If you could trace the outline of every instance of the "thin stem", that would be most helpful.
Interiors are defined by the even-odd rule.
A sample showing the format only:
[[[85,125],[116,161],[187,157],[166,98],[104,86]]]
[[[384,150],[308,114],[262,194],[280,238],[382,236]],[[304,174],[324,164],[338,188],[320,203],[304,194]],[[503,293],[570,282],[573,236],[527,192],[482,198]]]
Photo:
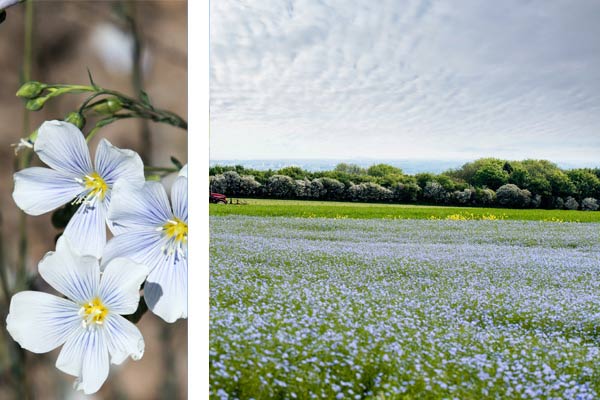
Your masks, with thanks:
[[[103,119],[97,122],[95,127],[89,132],[86,138],[86,142],[89,142],[101,128],[108,125],[121,119],[133,118],[140,117],[139,115],[135,114],[116,114],[109,118]]]
[[[114,90],[106,89],[96,86],[96,87],[81,85],[52,84],[47,87],[61,88],[61,93],[73,93],[90,92],[92,93],[84,102],[80,107],[79,112],[82,113],[87,108],[89,103],[97,97],[104,95],[118,97],[123,104],[123,107],[139,114],[139,117],[161,123],[165,123],[182,129],[187,130],[187,121],[175,113],[167,110],[158,109],[145,103],[139,99],[136,99]],[[76,90],[62,90],[71,87],[76,88]]]
[[[172,173],[179,172],[179,169],[170,167],[162,167],[148,166],[144,166],[144,170],[146,171],[153,172],[165,172]]]
[[[99,96],[103,94],[104,93],[96,92],[89,96],[82,104],[79,109],[79,113],[81,114],[82,113],[84,109],[88,108],[88,103],[89,105],[90,101]]]
[[[126,19],[131,33],[134,40],[134,47],[132,57],[132,82],[134,91],[140,100],[142,100],[143,83],[142,58],[143,45],[141,37],[135,18],[136,9],[134,1],[129,0],[126,5]],[[152,139],[149,125],[146,120],[141,120],[141,143],[140,156],[145,163],[149,163],[152,149]]]
[[[6,272],[7,267],[4,253],[3,238],[3,231],[2,216],[0,213],[0,282],[6,304],[7,310],[10,303],[11,295],[8,283]]]
[[[32,74],[33,45],[34,13],[33,0],[26,0],[25,5],[25,15],[24,50],[22,72],[23,83],[31,80]],[[26,285],[27,275],[27,253],[28,251],[26,217],[24,213],[20,213],[19,220],[19,237],[18,268],[16,280],[16,289]],[[17,398],[27,400],[31,398],[30,389],[27,380],[26,371],[26,362],[25,353],[16,342],[12,342],[16,352],[16,357],[14,365],[14,372],[17,379],[15,390]],[[25,108],[23,116],[23,137],[29,136],[30,132],[29,111]],[[27,168],[32,160],[32,151],[23,153],[19,163],[20,169]]]
[[[24,49],[23,76],[23,82],[27,82],[31,80],[32,57],[33,39],[33,7],[32,0],[27,0],[25,6],[25,26]]]
[[[32,0],[27,0],[25,4],[25,22],[23,68],[23,82],[27,82],[31,80],[32,59],[33,47],[33,4]],[[28,246],[27,241],[26,215],[22,212],[19,217],[19,251],[17,281],[17,288],[25,284],[26,276],[26,266],[27,250]],[[30,131],[29,110],[25,109],[23,116],[23,137],[29,136]],[[19,162],[19,169],[23,169],[28,167],[31,161],[32,156],[32,152],[24,152]]]
[[[51,84],[53,85],[48,85],[47,88],[65,89],[69,89],[68,92],[73,93],[94,92],[97,90],[95,87],[87,85],[82,85],[60,84]]]
[[[167,350],[162,353],[164,354],[163,365],[163,371],[165,371],[162,388],[163,398],[170,398],[174,399],[179,398],[176,373],[175,352],[172,347],[172,326],[167,326],[167,324],[163,324],[161,335],[162,346]]]

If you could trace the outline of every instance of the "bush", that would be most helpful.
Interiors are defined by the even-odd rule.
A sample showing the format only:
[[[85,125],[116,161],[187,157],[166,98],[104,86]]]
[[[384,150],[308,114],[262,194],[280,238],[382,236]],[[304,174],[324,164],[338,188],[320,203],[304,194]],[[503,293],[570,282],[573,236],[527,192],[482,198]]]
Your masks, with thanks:
[[[579,207],[579,205],[577,201],[573,197],[569,196],[566,200],[564,204],[564,207],[569,210],[577,210]]]
[[[597,200],[594,198],[589,197],[582,200],[582,210],[589,211],[594,211],[598,210],[599,206]]]
[[[324,184],[322,183],[321,179],[315,179],[310,182],[310,185],[306,188],[309,192],[309,197],[314,199],[318,199],[322,198],[326,195],[327,191],[325,188]],[[325,178],[328,179],[330,178]]]
[[[424,199],[439,204],[446,202],[449,196],[448,193],[440,183],[434,181],[430,181],[426,183],[426,184],[423,190],[423,195]]]
[[[562,209],[564,208],[565,202],[562,197],[554,197],[552,203],[552,207],[558,209]]]
[[[223,173],[223,178],[225,182],[226,191],[225,194],[230,195],[238,195],[240,192],[240,188],[241,180],[240,176],[237,172],[233,171],[228,171]]]
[[[537,194],[531,198],[530,202],[530,206],[534,208],[539,208],[542,203],[542,195],[538,194]]]
[[[344,196],[346,188],[344,184],[339,181],[338,180],[326,177],[316,179],[322,186],[325,192],[323,195],[325,199],[330,200],[340,200],[344,199]]]
[[[467,188],[461,191],[455,191],[451,194],[450,199],[453,203],[462,205],[469,204],[473,195],[473,190]]]
[[[268,179],[266,187],[268,194],[274,197],[279,198],[291,198],[295,197],[296,193],[296,182],[290,177],[282,175],[273,175]]]
[[[500,187],[499,187],[496,193],[496,199],[498,204],[509,207],[514,207],[521,208],[526,207],[530,204],[531,198],[531,193],[527,190],[521,189],[517,186],[513,184],[506,184]]]
[[[227,171],[222,174],[209,177],[210,187],[210,192],[221,193],[230,196],[251,196],[257,194],[261,185],[256,181],[254,177],[249,175],[245,176],[240,176],[236,171]]]
[[[399,183],[392,186],[392,197],[395,201],[402,202],[413,202],[417,201],[418,196],[422,189],[415,183]]]
[[[210,192],[215,193],[219,193],[224,194],[227,190],[227,188],[225,180],[222,174],[218,174],[220,175],[210,176],[209,180],[210,186]]]
[[[392,191],[377,184],[370,182],[353,185],[348,190],[350,197],[352,201],[375,202],[387,201],[391,200],[392,196]]]
[[[473,201],[476,205],[485,206],[494,205],[496,198],[496,193],[491,189],[486,189],[476,188],[473,197]]]
[[[238,196],[251,196],[257,193],[257,191],[262,185],[256,181],[254,176],[246,175],[240,177],[239,183],[239,187]]]
[[[305,198],[310,197],[310,181],[307,180],[307,178],[306,178],[299,180],[295,180],[295,196],[298,198]]]

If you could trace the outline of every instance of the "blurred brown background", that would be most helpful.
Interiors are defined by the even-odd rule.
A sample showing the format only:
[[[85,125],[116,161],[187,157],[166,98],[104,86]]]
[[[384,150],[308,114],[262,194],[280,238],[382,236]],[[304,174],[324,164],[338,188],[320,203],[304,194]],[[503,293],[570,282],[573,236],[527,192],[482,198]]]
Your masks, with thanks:
[[[31,75],[33,80],[50,83],[88,84],[87,67],[98,85],[134,96],[132,70],[132,34],[121,13],[125,9],[134,17],[142,46],[143,86],[155,107],[173,111],[187,120],[187,1],[177,0],[95,1],[68,1],[42,0],[34,2],[33,53]],[[127,360],[120,366],[111,366],[111,373],[100,391],[93,396],[85,396],[71,389],[75,378],[54,368],[58,350],[42,355],[25,352],[29,390],[34,399],[174,399],[187,397],[187,320],[167,324],[148,311],[138,324],[146,342],[145,354],[140,361]],[[0,26],[0,203],[2,243],[9,282],[14,281],[18,254],[18,225],[20,212],[11,198],[16,158],[11,144],[26,136],[24,125],[24,102],[14,95],[21,83],[24,48],[25,5],[19,4],[7,9],[7,18]],[[187,132],[167,125],[149,122],[148,126],[152,144],[149,153],[150,165],[172,167],[169,156],[173,156],[187,163]],[[27,217],[28,238],[27,269],[32,276],[37,273],[37,264],[45,253],[54,249],[54,239],[58,232],[52,225],[49,214],[38,217]],[[92,155],[99,139],[105,137],[117,146],[142,152],[141,123],[137,120],[123,120],[102,128],[91,143]],[[6,331],[7,304],[0,299],[0,400],[14,397],[13,386],[15,382],[11,361],[11,340]],[[30,112],[28,132],[34,131],[44,120],[61,119],[80,105],[87,95],[65,95],[47,102],[42,111]],[[35,284],[44,290],[51,291],[38,277]],[[84,132],[93,126],[94,121],[88,121]],[[42,165],[34,155],[33,165]]]

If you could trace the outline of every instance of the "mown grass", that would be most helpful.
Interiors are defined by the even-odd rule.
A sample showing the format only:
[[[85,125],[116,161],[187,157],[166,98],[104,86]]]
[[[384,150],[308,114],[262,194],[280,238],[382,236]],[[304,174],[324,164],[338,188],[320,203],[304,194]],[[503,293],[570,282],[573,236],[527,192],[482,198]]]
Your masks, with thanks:
[[[231,215],[242,215],[268,217],[332,218],[343,219],[347,218],[358,219],[443,219],[466,220],[498,219],[507,220],[531,220],[557,222],[600,222],[600,212],[561,210],[485,208],[386,204],[376,204],[341,202],[257,199],[234,199],[234,204],[221,205],[222,204],[210,204],[210,215],[220,216]],[[236,200],[242,204],[235,204]]]

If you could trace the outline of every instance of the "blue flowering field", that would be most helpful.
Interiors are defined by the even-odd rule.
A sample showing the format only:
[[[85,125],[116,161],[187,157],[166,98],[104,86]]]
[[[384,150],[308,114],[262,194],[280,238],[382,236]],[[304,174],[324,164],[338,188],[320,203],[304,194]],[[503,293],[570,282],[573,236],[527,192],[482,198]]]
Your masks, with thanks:
[[[210,221],[211,246],[210,277],[210,381],[212,398],[270,399],[274,398],[391,399],[404,398],[437,399],[530,398],[593,399],[600,395],[600,224],[494,220],[421,220],[282,218],[213,215]]]

